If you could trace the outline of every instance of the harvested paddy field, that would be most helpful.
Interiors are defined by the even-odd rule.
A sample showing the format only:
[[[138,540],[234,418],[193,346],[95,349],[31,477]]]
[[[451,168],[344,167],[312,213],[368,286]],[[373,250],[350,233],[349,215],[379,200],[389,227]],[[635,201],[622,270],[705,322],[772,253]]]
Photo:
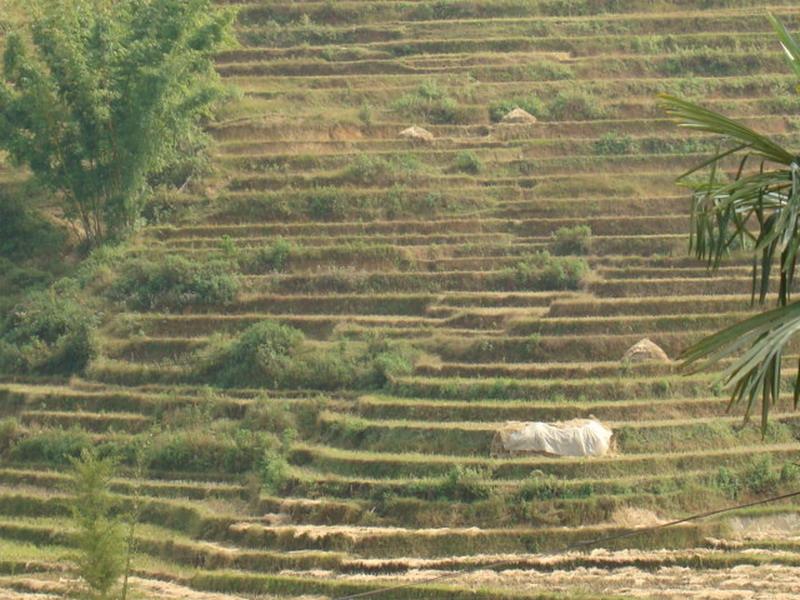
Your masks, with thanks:
[[[14,433],[0,439],[0,597],[35,600],[63,597],[75,590],[76,535],[71,520],[66,457],[89,445],[118,449],[123,457],[111,487],[118,501],[140,507],[131,590],[141,597],[197,600],[342,598],[389,588],[375,599],[651,598],[790,599],[800,591],[800,506],[795,499],[563,552],[575,544],[799,489],[800,418],[787,398],[774,408],[766,434],[725,410],[728,398],[712,374],[681,375],[676,359],[692,342],[756,311],[750,304],[752,264],[748,256],[732,256],[714,273],[688,254],[690,194],[673,180],[715,152],[717,138],[681,131],[656,106],[655,94],[668,91],[723,111],[792,148],[800,141],[800,99],[764,12],[771,11],[792,31],[800,30],[800,7],[789,1],[441,0],[225,1],[237,9],[236,46],[216,57],[218,73],[239,92],[209,127],[215,141],[208,172],[157,203],[147,225],[117,251],[88,287],[107,305],[99,337],[101,351],[81,376],[0,378],[0,416],[15,420]],[[565,421],[594,417],[614,430],[613,451],[602,457],[511,456],[493,451],[494,434],[509,421]],[[292,364],[256,380],[235,352],[264,321],[292,348]],[[212,299],[140,293],[125,281],[143,282],[152,264],[192,270]],[[668,360],[631,363],[622,356],[643,337],[663,348]],[[22,173],[0,162],[2,189],[18,189]],[[135,447],[144,440],[146,469],[137,466]],[[517,107],[534,118],[504,120]]]

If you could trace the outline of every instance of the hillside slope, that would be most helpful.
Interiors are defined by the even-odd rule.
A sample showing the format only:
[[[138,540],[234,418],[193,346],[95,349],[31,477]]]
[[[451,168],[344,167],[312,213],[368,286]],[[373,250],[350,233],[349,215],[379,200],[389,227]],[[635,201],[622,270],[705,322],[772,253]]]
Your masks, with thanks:
[[[699,522],[624,540],[596,552],[546,556],[570,544],[797,487],[798,416],[779,406],[766,438],[725,411],[726,398],[709,375],[680,376],[673,363],[624,364],[626,349],[647,336],[675,358],[690,342],[749,312],[750,264],[736,256],[713,274],[687,255],[688,198],[673,178],[714,150],[716,141],[680,131],[656,110],[654,95],[665,90],[702,101],[791,144],[798,142],[797,96],[763,10],[768,7],[793,30],[800,28],[800,9],[792,3],[744,0],[636,2],[539,0],[237,2],[239,47],[218,57],[219,72],[243,95],[212,128],[216,142],[212,174],[164,203],[164,224],[146,227],[112,265],[216,262],[239,277],[240,290],[229,302],[129,303],[102,328],[103,352],[82,378],[0,382],[5,414],[17,417],[22,429],[0,464],[0,572],[0,588],[59,595],[57,576],[71,545],[63,457],[92,442],[126,455],[114,490],[126,498],[143,494],[142,526],[138,531],[137,586],[154,597],[269,597],[336,597],[467,568],[472,572],[417,589],[394,589],[380,598],[641,597],[789,598],[800,585],[796,504],[779,505],[728,521]],[[493,435],[507,420],[570,420],[592,416],[607,422],[617,434],[614,454],[596,459],[492,456]],[[211,352],[265,319],[303,331],[297,368],[260,385],[230,363],[215,376]],[[147,478],[136,483],[130,448],[147,438]],[[536,115],[537,123],[510,124],[501,120],[516,105]],[[414,124],[432,133],[432,141],[405,138],[399,134]]]

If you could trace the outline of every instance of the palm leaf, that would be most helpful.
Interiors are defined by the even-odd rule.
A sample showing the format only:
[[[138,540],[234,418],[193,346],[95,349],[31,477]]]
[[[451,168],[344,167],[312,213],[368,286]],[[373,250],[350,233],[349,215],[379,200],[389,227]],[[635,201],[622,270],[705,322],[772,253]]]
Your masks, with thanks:
[[[713,156],[681,175],[677,180],[693,189],[690,237],[690,251],[716,269],[724,257],[749,240],[753,254],[752,297],[763,303],[769,294],[771,279],[778,278],[778,307],[735,324],[698,342],[683,353],[683,369],[692,372],[719,367],[724,362],[728,365],[721,373],[721,381],[732,391],[729,408],[737,404],[744,404],[745,419],[749,419],[760,398],[762,432],[766,428],[771,405],[779,399],[782,381],[781,370],[785,349],[800,330],[800,303],[790,303],[800,248],[800,157],[767,137],[717,112],[669,95],[660,95],[659,105],[682,127],[722,136],[729,148],[719,147]],[[769,16],[776,35],[795,74],[800,78],[800,45],[778,20]],[[720,181],[720,176],[729,160],[737,154],[743,156],[731,181]],[[688,177],[708,167],[712,173],[707,182],[693,183]],[[794,406],[800,405],[800,362],[794,384]],[[751,158],[761,159],[758,169],[748,169]]]
[[[721,135],[731,138],[741,145],[752,148],[753,151],[772,161],[782,164],[790,164],[794,157],[779,145],[748,127],[712,110],[668,94],[660,94],[659,106],[670,116],[677,121],[679,126]]]
[[[784,51],[788,62],[798,77],[800,77],[800,47],[793,37],[779,20],[775,16],[770,14],[768,16]]]
[[[782,358],[786,347],[800,330],[800,301],[759,314],[733,325],[696,343],[682,354],[683,369],[690,372],[696,372],[718,366],[722,360],[735,358],[734,362],[723,371],[721,378],[726,388],[732,388],[730,407],[738,403],[745,403],[745,419],[749,417],[759,398],[761,399],[762,433],[766,430],[769,407],[778,400],[780,395]],[[794,405],[796,409],[800,400],[800,393],[795,386]],[[800,383],[800,364],[795,381]]]

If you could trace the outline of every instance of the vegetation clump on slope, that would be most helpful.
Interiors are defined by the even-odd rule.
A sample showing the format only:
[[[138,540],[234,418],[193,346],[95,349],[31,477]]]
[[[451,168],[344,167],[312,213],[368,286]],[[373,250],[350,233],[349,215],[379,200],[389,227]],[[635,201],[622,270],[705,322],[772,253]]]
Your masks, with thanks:
[[[118,266],[118,273],[108,289],[108,297],[134,310],[145,311],[153,310],[170,311],[179,311],[185,308],[199,306],[220,306],[228,304],[234,300],[240,288],[240,283],[231,262],[220,259],[205,261],[194,261],[178,256],[170,256],[163,260],[156,261],[144,258],[128,260]]]
[[[327,390],[346,389],[364,389],[384,386],[393,375],[409,373],[412,365],[410,349],[376,339],[361,347],[354,349],[345,345],[335,345],[329,348],[319,347],[306,343],[302,331],[271,321],[264,321],[251,326],[234,339],[217,338],[201,351],[197,359],[197,372],[200,377],[220,386],[288,388],[303,388]]]
[[[98,352],[95,329],[99,319],[81,300],[70,281],[64,281],[61,285],[49,290],[33,292],[22,302],[14,307],[0,324],[0,373],[19,375],[28,374],[51,375],[68,375],[82,372]]]

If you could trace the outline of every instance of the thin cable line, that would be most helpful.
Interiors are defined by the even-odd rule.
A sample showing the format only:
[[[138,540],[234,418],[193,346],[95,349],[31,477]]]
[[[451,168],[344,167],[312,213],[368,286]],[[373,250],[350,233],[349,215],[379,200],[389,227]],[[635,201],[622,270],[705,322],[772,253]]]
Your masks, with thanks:
[[[676,526],[682,524],[734,511],[767,504],[791,498],[800,496],[800,490],[793,492],[765,499],[691,515],[683,518],[652,526],[644,527],[629,531],[573,543],[566,546],[559,550],[540,554],[542,556],[553,556],[617,540],[630,538]],[[516,560],[507,559],[453,572],[441,574],[421,581],[407,582],[359,593],[334,598],[333,600],[352,600],[375,596],[392,591],[435,583],[443,580],[455,578],[475,571],[495,568],[516,562]]]

